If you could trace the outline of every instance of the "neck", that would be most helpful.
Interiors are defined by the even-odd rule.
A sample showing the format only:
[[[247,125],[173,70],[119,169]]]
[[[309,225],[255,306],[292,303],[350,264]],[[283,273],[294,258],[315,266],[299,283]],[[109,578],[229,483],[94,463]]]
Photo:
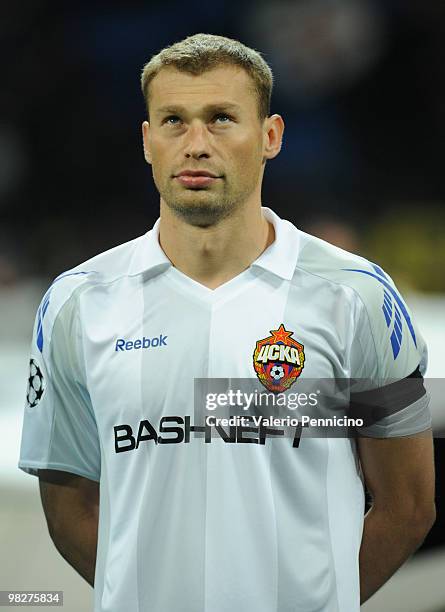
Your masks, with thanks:
[[[274,230],[272,224],[267,221],[263,215],[259,204],[255,206],[243,206],[229,217],[220,221],[217,225],[203,228],[190,225],[173,213],[161,198],[160,245],[174,266],[186,275],[213,290],[233,278],[249,267],[250,265],[274,241]]]

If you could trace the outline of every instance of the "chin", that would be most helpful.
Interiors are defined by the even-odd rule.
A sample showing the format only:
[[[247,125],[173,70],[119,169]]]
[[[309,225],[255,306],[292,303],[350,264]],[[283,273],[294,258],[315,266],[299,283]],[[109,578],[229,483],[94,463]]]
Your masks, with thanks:
[[[216,224],[226,217],[232,212],[234,206],[226,203],[220,203],[213,201],[209,201],[197,196],[195,201],[190,201],[190,197],[186,199],[189,201],[174,200],[169,202],[165,200],[168,207],[179,217],[191,225],[202,227],[208,227]]]

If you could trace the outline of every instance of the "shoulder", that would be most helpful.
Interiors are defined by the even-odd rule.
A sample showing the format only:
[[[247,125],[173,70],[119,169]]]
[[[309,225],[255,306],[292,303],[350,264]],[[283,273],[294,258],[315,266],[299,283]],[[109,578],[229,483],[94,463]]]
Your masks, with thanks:
[[[314,236],[301,232],[301,247],[297,267],[310,274],[314,274],[328,283],[340,285],[351,290],[351,294],[359,301],[366,310],[373,312],[376,306],[381,307],[386,294],[389,301],[403,302],[401,297],[391,277],[377,264],[370,261],[364,257],[344,250]]]
[[[82,292],[92,286],[111,283],[119,278],[129,274],[131,262],[137,248],[144,236],[137,238],[103,252],[60,274],[52,281],[44,295],[37,311],[34,333],[35,339],[35,347],[42,353],[45,337],[49,342],[56,319],[63,313],[68,319],[72,319],[75,303]]]
[[[145,234],[122,244],[116,246],[96,255],[71,269],[60,274],[53,282],[53,284],[61,280],[71,277],[85,275],[89,274],[89,280],[94,279],[98,283],[104,283],[111,282],[123,276],[131,274],[131,264],[136,252],[142,243],[146,238],[148,234]]]
[[[357,340],[373,347],[380,364],[386,364],[381,368],[383,372],[392,372],[396,374],[409,375],[421,362],[423,371],[426,366],[426,346],[407,305],[389,274],[378,265],[361,256],[343,250],[315,237],[302,233],[302,244],[297,266],[308,273],[314,274],[328,282],[347,288],[354,303],[353,309],[357,312],[355,331]]]

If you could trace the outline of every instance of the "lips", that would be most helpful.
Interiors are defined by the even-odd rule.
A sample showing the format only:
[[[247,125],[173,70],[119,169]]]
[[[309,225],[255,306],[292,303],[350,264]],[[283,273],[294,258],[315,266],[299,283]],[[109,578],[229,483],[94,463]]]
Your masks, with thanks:
[[[218,176],[211,172],[204,170],[195,170],[187,169],[182,171],[176,176],[205,176],[215,178]]]
[[[220,178],[216,175],[208,171],[202,170],[184,170],[174,177],[184,186],[191,188],[200,188],[208,186]]]

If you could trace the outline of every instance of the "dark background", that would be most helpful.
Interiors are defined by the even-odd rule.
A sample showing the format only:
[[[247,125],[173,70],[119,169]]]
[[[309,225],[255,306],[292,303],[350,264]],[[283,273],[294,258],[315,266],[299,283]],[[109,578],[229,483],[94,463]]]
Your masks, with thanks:
[[[140,123],[146,117],[139,82],[142,65],[161,48],[196,32],[206,32],[234,37],[262,52],[277,78],[271,111],[282,114],[286,125],[283,149],[278,158],[268,163],[262,202],[301,228],[379,262],[402,288],[445,293],[445,186],[443,176],[445,133],[445,85],[443,67],[445,52],[445,2],[438,0],[324,0],[201,2],[50,2],[30,0],[0,4],[0,46],[2,61],[0,97],[0,286],[10,287],[33,275],[50,279],[95,254],[146,232],[158,215],[158,195],[142,153]],[[444,440],[436,440],[439,518],[424,547],[445,544],[444,461]]]

